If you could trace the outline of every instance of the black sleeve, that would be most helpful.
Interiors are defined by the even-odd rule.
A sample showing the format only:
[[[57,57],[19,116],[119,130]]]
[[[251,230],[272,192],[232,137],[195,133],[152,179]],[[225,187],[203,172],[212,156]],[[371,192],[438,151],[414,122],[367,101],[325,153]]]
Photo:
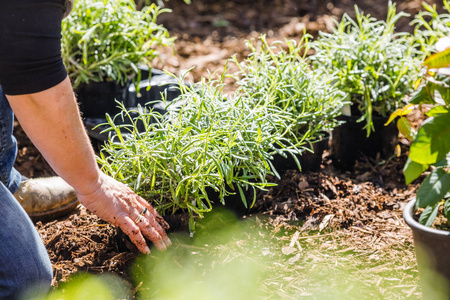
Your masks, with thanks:
[[[64,0],[20,0],[6,1],[0,0],[0,84],[3,88],[4,93],[8,95],[15,95],[35,93],[48,89],[60,83],[68,76],[61,57],[61,23],[65,9]]]

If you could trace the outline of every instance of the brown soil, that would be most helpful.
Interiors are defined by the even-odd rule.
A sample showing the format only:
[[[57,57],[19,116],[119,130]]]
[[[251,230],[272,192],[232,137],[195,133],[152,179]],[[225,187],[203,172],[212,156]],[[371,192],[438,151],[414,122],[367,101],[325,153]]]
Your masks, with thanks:
[[[414,195],[417,185],[404,186],[402,171],[406,158],[407,141],[401,140],[403,154],[383,162],[376,160],[358,161],[354,172],[340,172],[331,165],[327,151],[324,155],[324,162],[319,172],[300,173],[296,171],[290,171],[283,175],[277,186],[259,195],[252,214],[266,215],[269,223],[275,231],[282,227],[299,226],[303,229],[319,229],[324,226],[347,229],[355,235],[355,243],[364,243],[359,234],[368,232],[374,235],[389,232],[392,239],[411,242],[411,234],[402,221],[401,212],[406,202]],[[194,0],[190,6],[184,4],[182,0],[171,0],[165,4],[173,9],[173,13],[161,16],[161,21],[177,39],[173,55],[164,52],[165,60],[157,66],[178,74],[196,65],[187,78],[193,82],[223,67],[227,59],[236,54],[239,60],[249,53],[244,41],[265,32],[270,39],[299,38],[304,28],[314,35],[320,30],[327,30],[331,28],[333,18],[338,18],[345,12],[353,15],[353,5],[357,4],[366,12],[378,18],[385,18],[387,1],[316,0],[309,1],[279,0],[237,1],[208,1]],[[41,234],[53,264],[55,287],[75,272],[82,271],[93,273],[111,272],[129,279],[129,268],[137,253],[131,250],[112,226],[102,221],[81,206],[69,216],[49,222],[39,222],[35,225]],[[27,177],[51,176],[55,174],[17,125],[15,133],[19,143],[19,155],[15,167]],[[421,0],[400,1],[398,8],[413,14],[421,8]],[[400,30],[410,30],[406,19],[398,25]]]

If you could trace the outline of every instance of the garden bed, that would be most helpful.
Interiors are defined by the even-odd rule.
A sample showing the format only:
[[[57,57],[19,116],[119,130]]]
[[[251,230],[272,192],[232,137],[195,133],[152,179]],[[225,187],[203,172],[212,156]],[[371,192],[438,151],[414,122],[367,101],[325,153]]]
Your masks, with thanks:
[[[327,282],[334,277],[315,271],[317,281],[308,279],[307,265],[316,261],[318,268],[328,269],[335,277],[346,276],[344,287],[352,290],[351,281],[356,276],[366,276],[363,285],[370,290],[365,296],[377,298],[419,298],[418,279],[412,244],[412,236],[401,216],[403,207],[414,196],[417,184],[405,186],[402,171],[406,158],[407,140],[401,140],[402,155],[383,162],[375,159],[358,161],[353,172],[341,172],[333,167],[328,151],[324,151],[324,159],[320,172],[300,172],[291,170],[281,176],[281,180],[273,180],[279,185],[266,192],[259,192],[255,206],[245,219],[250,220],[252,227],[264,229],[267,245],[262,246],[262,255],[276,256],[278,264],[274,264],[271,279],[265,281],[263,290],[268,298],[297,298],[301,296],[311,296],[325,284],[332,288],[338,288]],[[299,6],[298,1],[220,1],[209,4],[196,0],[188,7],[180,0],[172,0],[166,3],[175,12],[161,16],[160,21],[177,38],[174,57],[168,51],[165,62],[155,66],[176,73],[196,66],[186,79],[197,82],[200,77],[225,65],[225,60],[235,53],[241,58],[250,52],[245,47],[244,40],[258,37],[259,33],[267,33],[269,39],[297,38],[304,28],[315,35],[318,30],[327,30],[333,17],[338,18],[344,12],[352,13],[354,3],[375,17],[384,18],[387,6],[373,1],[314,1]],[[36,225],[47,247],[54,269],[54,286],[58,286],[77,271],[96,273],[110,272],[120,276],[129,286],[131,296],[135,295],[140,289],[139,283],[132,283],[130,269],[138,255],[115,229],[79,206],[70,216]],[[17,123],[14,131],[19,143],[19,155],[15,167],[24,175],[30,177],[49,176],[54,174],[45,161],[25,136]],[[420,0],[399,3],[399,9],[414,13],[420,9]],[[356,270],[349,268],[347,273],[341,274],[337,271],[343,260],[353,260]],[[178,235],[173,235],[174,248],[190,247]],[[402,22],[400,30],[408,30],[407,23]],[[410,116],[414,122],[420,122],[420,116]],[[227,89],[234,89],[232,83]],[[386,273],[388,269],[396,274]],[[219,260],[222,255],[215,253]]]
[[[282,175],[281,180],[274,180],[278,185],[266,193],[260,192],[251,214],[244,217],[251,221],[253,227],[265,230],[267,243],[263,248],[273,244],[267,251],[276,251],[275,255],[286,263],[273,271],[283,276],[277,284],[285,285],[279,292],[286,297],[299,294],[296,288],[300,279],[293,277],[286,283],[286,272],[297,272],[288,267],[296,260],[305,264],[311,264],[311,260],[320,262],[317,267],[325,263],[323,255],[332,255],[336,253],[342,254],[370,259],[372,264],[368,267],[364,261],[362,277],[369,273],[377,278],[366,281],[367,289],[376,288],[377,280],[387,280],[385,275],[378,272],[386,272],[391,267],[401,268],[397,274],[407,278],[394,278],[390,284],[395,292],[389,291],[385,295],[389,296],[419,297],[417,269],[414,258],[411,233],[401,217],[403,207],[415,193],[416,185],[405,186],[401,171],[406,160],[406,155],[394,158],[383,164],[373,160],[358,162],[354,172],[341,173],[334,168],[326,150],[320,172],[311,172],[301,173],[295,170],[291,170]],[[47,223],[38,222],[36,225],[47,247],[54,269],[54,287],[58,286],[69,279],[71,275],[79,271],[97,274],[108,272],[115,274],[126,280],[132,294],[135,287],[132,280],[131,267],[139,255],[127,241],[111,226],[90,213],[80,205],[71,215]],[[32,159],[34,168],[39,168],[28,174],[48,175],[52,173],[37,152],[22,138],[20,142],[21,153],[27,148],[27,156],[21,155],[18,160],[19,169]],[[284,247],[290,244],[291,235],[299,231],[304,255],[298,256],[298,251],[284,255]],[[310,284],[316,282],[316,286],[305,287],[305,296],[321,290],[321,284],[310,278],[303,281],[299,284]],[[185,241],[174,236],[174,247],[190,247]],[[322,267],[330,269],[331,261]],[[249,241],[236,238],[245,244]],[[274,292],[267,287],[269,295]],[[330,275],[329,280],[336,277]],[[307,275],[299,270],[300,274]],[[187,236],[186,232],[181,234]]]

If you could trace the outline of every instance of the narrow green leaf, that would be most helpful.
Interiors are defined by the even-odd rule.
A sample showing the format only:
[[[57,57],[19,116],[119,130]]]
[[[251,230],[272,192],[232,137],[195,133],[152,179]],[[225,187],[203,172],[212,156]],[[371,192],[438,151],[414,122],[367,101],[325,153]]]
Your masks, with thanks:
[[[236,184],[238,188],[240,196],[245,208],[247,209],[248,208],[247,201],[246,197],[245,196],[241,186],[239,185],[241,184]]]
[[[390,124],[396,117],[401,116],[401,109],[396,109],[398,110],[394,111],[395,112],[391,114],[388,120],[384,125],[386,126]]]
[[[194,216],[190,216],[189,219],[188,224],[189,222],[189,231],[191,234],[195,232],[195,221]]]
[[[443,199],[443,198],[450,190],[450,175],[443,168],[439,168],[432,171],[427,177],[421,185],[417,191],[416,196],[417,206],[422,208],[434,205]]]

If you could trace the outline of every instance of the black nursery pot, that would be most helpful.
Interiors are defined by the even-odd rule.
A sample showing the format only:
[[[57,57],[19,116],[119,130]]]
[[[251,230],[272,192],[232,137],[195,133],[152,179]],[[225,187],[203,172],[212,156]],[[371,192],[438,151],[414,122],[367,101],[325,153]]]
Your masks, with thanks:
[[[247,208],[244,204],[236,184],[232,184],[234,185],[234,191],[229,187],[227,185],[227,190],[234,193],[224,197],[224,206],[221,202],[219,197],[220,193],[211,188],[207,187],[206,190],[209,199],[212,203],[212,207],[222,207],[234,213],[237,217],[242,217],[250,211],[250,207],[252,203],[253,199],[253,189],[249,187],[248,191],[243,188],[243,190],[246,200]]]
[[[146,73],[142,68],[141,70],[143,78],[148,78],[142,80],[139,85],[139,92],[137,91],[137,87],[133,84],[130,85],[128,92],[127,106],[134,107],[140,105],[155,109],[155,104],[163,100],[163,94],[166,101],[172,101],[181,94],[178,81],[171,76],[157,69],[151,69],[151,73]],[[160,111],[163,115],[166,110]],[[156,107],[157,111],[158,107]]]
[[[313,144],[313,152],[307,151],[303,151],[302,155],[295,155],[299,161],[302,169],[302,171],[309,171],[314,172],[319,170],[323,159],[322,159],[324,151],[328,148],[329,140],[329,136],[325,136],[320,140],[314,143]],[[291,154],[287,153],[287,157],[284,157],[278,154],[274,155],[274,159],[272,161],[273,164],[278,173],[281,173],[287,170],[298,169],[298,167],[294,159]]]
[[[116,100],[122,102],[126,99],[128,86],[126,85],[123,86],[114,82],[94,82],[87,84],[80,84],[75,91],[80,106],[80,110],[84,118],[104,118],[106,113],[107,113],[113,116],[120,112],[119,108],[117,106]]]
[[[423,293],[423,299],[450,299],[450,254],[450,231],[439,230],[424,226],[416,221],[413,217],[415,205],[415,198],[404,207],[403,216],[406,223],[412,230],[416,253],[417,260]],[[440,292],[440,297],[435,296],[437,292]]]
[[[104,143],[108,138],[108,133],[104,133],[105,126],[99,125],[107,122],[105,115],[107,113],[112,116],[114,116],[121,112],[116,101],[122,102],[128,111],[135,109],[140,106],[150,109],[163,115],[167,112],[167,105],[181,94],[177,80],[160,70],[143,66],[138,66],[141,71],[140,92],[136,91],[136,86],[130,81],[125,86],[121,86],[113,82],[107,82],[82,84],[75,90],[80,104],[80,110],[84,119],[84,123],[89,135],[95,142]],[[119,118],[115,121],[117,125],[132,124],[126,117],[123,121]],[[138,122],[137,130],[144,131],[144,124]],[[132,118],[139,115],[136,113],[130,112]],[[166,102],[161,101],[163,93],[165,96]],[[149,122],[156,122],[153,118]]]
[[[398,130],[395,123],[391,123],[387,126],[384,125],[388,119],[383,117],[376,116],[372,117],[375,130],[371,132],[370,136],[368,137],[365,129],[362,128],[366,125],[365,121],[357,122],[360,117],[352,116],[340,116],[336,119],[346,122],[333,129],[330,145],[332,161],[334,166],[344,171],[353,170],[356,160],[364,157],[375,158],[379,153],[381,158],[387,158],[393,155],[398,141]]]

